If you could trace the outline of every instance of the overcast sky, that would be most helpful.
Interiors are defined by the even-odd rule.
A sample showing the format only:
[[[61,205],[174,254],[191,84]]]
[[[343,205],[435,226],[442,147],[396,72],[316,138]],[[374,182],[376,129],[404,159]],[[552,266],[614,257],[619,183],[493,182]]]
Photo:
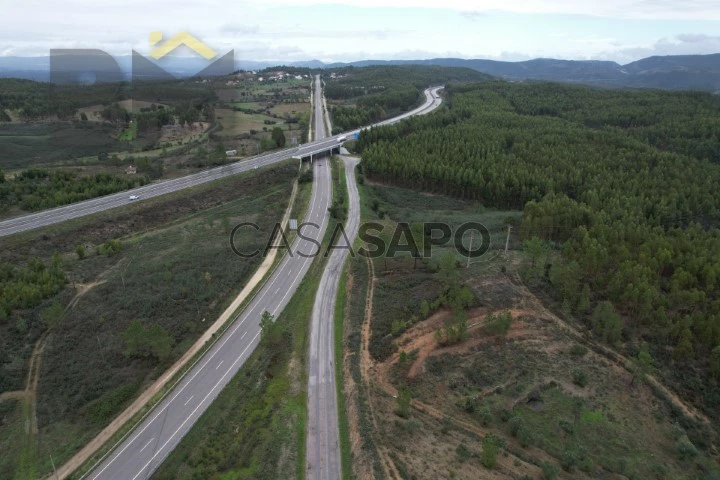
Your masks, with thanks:
[[[141,0],[67,0],[53,4],[45,0],[4,1],[0,23],[0,56],[26,56],[47,55],[50,48],[99,48],[113,54],[129,54],[133,48],[142,53],[149,52],[148,33],[160,30],[168,37],[180,31],[188,31],[222,53],[234,47],[236,60],[297,61],[301,60],[348,61],[367,59],[418,59],[438,57],[484,58],[518,60],[539,57],[613,60],[624,64],[651,55],[720,53],[720,0],[431,0]]]

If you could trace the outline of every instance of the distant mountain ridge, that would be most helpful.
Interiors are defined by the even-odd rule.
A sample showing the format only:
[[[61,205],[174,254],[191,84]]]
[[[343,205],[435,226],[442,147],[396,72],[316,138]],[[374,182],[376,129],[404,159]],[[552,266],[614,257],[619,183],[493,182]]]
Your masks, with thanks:
[[[610,61],[584,60],[564,60],[548,58],[540,58],[526,61],[514,62],[480,59],[442,58],[419,60],[367,60],[345,63],[326,63],[316,60],[284,63],[288,66],[316,69],[330,69],[376,65],[431,65],[468,68],[495,76],[512,80],[532,79],[620,87],[676,89],[695,89],[720,92],[720,54],[704,55],[654,56],[623,65]],[[37,80],[48,80],[49,57],[0,57],[0,77],[16,77]],[[182,76],[192,75],[200,70],[201,62],[193,58],[174,58],[166,68],[175,75]],[[240,61],[235,62],[237,68],[245,70],[259,70],[283,64],[283,62]],[[128,65],[127,57],[115,57],[123,69]]]

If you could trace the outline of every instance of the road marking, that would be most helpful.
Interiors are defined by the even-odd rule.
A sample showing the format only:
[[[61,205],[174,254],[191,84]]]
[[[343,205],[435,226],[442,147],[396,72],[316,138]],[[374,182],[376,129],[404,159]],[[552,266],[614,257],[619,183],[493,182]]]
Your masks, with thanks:
[[[142,447],[140,451],[141,452],[151,444],[154,439],[154,437],[150,439],[145,445],[145,446]]]
[[[123,446],[118,441],[119,451],[114,451],[112,456],[109,460],[100,470],[93,478],[97,478],[113,464],[150,426],[154,424],[163,413],[168,409],[170,405],[185,389],[209,364],[213,359],[224,347],[248,318],[254,318],[252,314],[262,305],[262,301],[271,290],[269,287],[265,289],[255,303],[254,307],[248,312],[239,315],[235,321],[240,321],[226,333],[221,341],[214,346],[208,358],[203,361],[196,362],[192,367],[193,372],[181,386],[179,381],[172,387],[179,386],[179,390],[156,412],[145,421],[145,425],[140,427],[140,431],[135,435]],[[160,195],[171,191],[180,186],[204,183],[203,181],[199,182],[195,182],[194,179],[185,179],[181,182],[164,182],[161,184],[157,184],[143,191],[146,192],[153,191],[153,196]],[[291,288],[286,291],[278,306],[280,307],[303,274],[309,260],[312,259],[303,258],[299,263],[300,274],[291,282]],[[315,204],[317,200],[328,202],[327,198],[320,200],[320,197],[326,196],[328,192],[318,192],[319,189],[313,188],[312,199],[310,213],[315,209]],[[252,345],[260,334],[259,331],[253,339],[233,365],[234,366]],[[321,165],[323,166],[316,169],[324,176],[329,173],[329,165]],[[181,426],[172,434],[171,439],[177,435],[185,424],[192,418],[190,416],[183,421]],[[241,165],[232,165],[233,171],[246,171],[248,167]],[[99,210],[103,210],[105,206],[96,204],[87,208],[92,211]],[[322,231],[326,226],[328,215],[323,215],[322,222],[320,229]],[[422,111],[427,109],[427,107],[420,107],[406,116],[420,113]],[[201,407],[208,397],[207,395],[191,414],[191,416]],[[271,163],[274,161],[270,157],[266,157],[260,161]],[[122,193],[116,198],[109,198],[114,201],[123,197],[126,193]],[[145,464],[135,478],[150,465]],[[160,449],[160,452],[166,447],[170,441],[169,439]],[[213,388],[214,391],[222,381],[222,378]],[[272,283],[280,280],[277,275]],[[223,379],[228,375],[229,371],[223,375]],[[217,168],[213,173],[221,171]],[[35,218],[27,220],[31,223]],[[51,213],[58,214],[57,210]],[[153,458],[157,457],[158,453],[156,453]],[[396,118],[396,122],[402,118]],[[68,209],[71,215],[74,213]]]
[[[184,403],[184,406],[187,406],[190,401],[191,401],[194,396],[195,395],[191,395],[189,399]]]
[[[221,360],[219,364],[217,365],[216,370],[218,370],[224,361],[225,360]]]
[[[160,447],[153,456],[146,464],[142,466],[138,473],[134,476],[132,480],[136,480],[142,473],[146,469],[174,438],[187,423],[194,416],[197,411],[214,392],[215,389],[223,382],[225,378],[235,366],[242,358],[252,344],[252,343],[246,347],[238,358],[234,362],[231,367],[212,388],[210,392],[208,392],[199,405],[190,413],[176,430],[171,434],[169,439]],[[258,331],[253,339],[253,343],[261,333]]]

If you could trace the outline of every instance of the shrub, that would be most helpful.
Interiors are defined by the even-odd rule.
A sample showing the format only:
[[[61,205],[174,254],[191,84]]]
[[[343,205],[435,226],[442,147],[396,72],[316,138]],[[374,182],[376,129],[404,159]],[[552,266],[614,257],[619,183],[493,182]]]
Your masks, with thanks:
[[[573,383],[583,388],[587,385],[588,381],[587,376],[585,372],[577,368],[572,370],[572,377]]]
[[[118,240],[110,240],[98,247],[98,254],[105,255],[109,257],[113,256],[118,253],[122,250],[122,243]]]
[[[693,458],[697,456],[699,452],[693,443],[688,439],[687,435],[683,435],[676,443],[676,450],[679,457],[683,460],[688,460]]]
[[[419,420],[412,418],[414,419],[410,419],[402,424],[403,429],[406,431],[410,433],[414,433],[421,429],[422,428],[422,424]]]
[[[408,418],[410,414],[410,402],[412,397],[412,393],[408,388],[404,387],[405,388],[401,388],[396,399],[396,405],[395,414],[403,418]]]
[[[470,458],[472,454],[469,449],[464,443],[460,443],[456,448],[456,452],[458,459],[462,462],[466,461]]]
[[[555,480],[558,474],[558,470],[556,466],[549,462],[545,461],[541,463],[541,480]]]
[[[482,447],[482,454],[481,459],[482,463],[486,468],[490,469],[494,468],[496,464],[497,456],[499,449],[499,441],[495,436],[491,435],[487,435],[483,438]]]
[[[512,313],[506,310],[496,315],[489,312],[486,318],[487,329],[491,334],[498,335],[505,335],[509,330],[511,326],[512,320]]]
[[[571,356],[580,357],[584,356],[588,353],[588,349],[584,346],[579,344],[574,344],[570,351]]]
[[[473,396],[467,396],[465,400],[464,410],[468,413],[473,413],[475,410],[477,405],[477,401],[475,397]]]
[[[394,337],[400,336],[406,329],[408,325],[407,321],[397,319],[399,320],[393,320],[391,327],[391,335]]]
[[[313,170],[311,169],[307,169],[299,176],[298,181],[300,184],[309,183],[313,181]]]

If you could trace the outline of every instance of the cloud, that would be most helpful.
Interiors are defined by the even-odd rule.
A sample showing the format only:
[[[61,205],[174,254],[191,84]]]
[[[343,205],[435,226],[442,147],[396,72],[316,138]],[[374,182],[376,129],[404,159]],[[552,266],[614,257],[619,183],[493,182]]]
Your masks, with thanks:
[[[488,13],[483,11],[464,11],[460,12],[460,14],[467,19],[471,21],[476,21],[480,19],[488,16]]]
[[[712,54],[720,52],[720,36],[711,36],[703,34],[680,34],[671,38],[662,38],[658,40],[653,44],[646,46],[642,45],[620,48],[615,51],[607,51],[602,53],[597,57],[604,58],[610,58],[622,63],[627,63],[644,58],[652,56],[681,55],[693,55]]]
[[[471,13],[478,11],[478,3],[482,7],[481,11],[500,11],[527,14],[555,14],[586,15],[617,18],[665,19],[700,19],[705,20],[720,19],[720,3],[716,0],[605,0],[601,2],[570,0],[483,0],[479,2],[469,2],[465,0],[444,0],[440,6],[436,0],[249,0],[249,2],[266,6],[293,6],[298,7],[316,5],[340,5],[370,8],[388,7],[393,8],[424,8],[433,9],[442,8]]]

